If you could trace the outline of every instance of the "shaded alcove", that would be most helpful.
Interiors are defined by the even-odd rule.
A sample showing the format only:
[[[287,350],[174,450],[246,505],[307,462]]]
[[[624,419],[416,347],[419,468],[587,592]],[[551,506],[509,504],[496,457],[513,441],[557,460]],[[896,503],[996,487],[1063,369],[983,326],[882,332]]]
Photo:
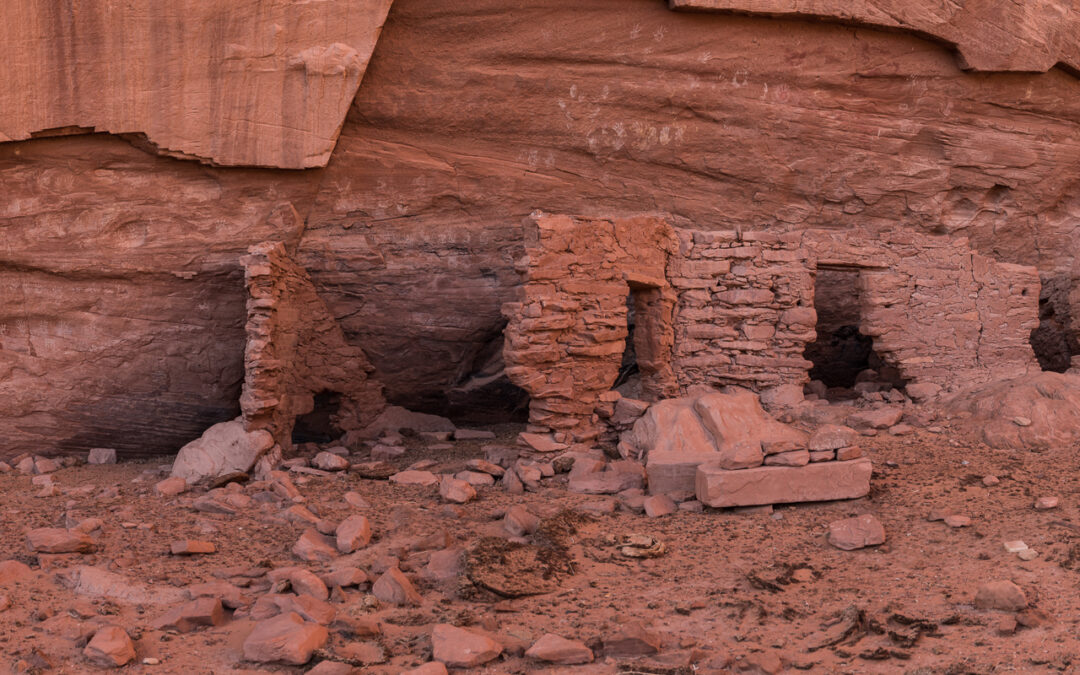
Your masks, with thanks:
[[[670,352],[664,348],[663,333],[670,328],[670,316],[665,315],[670,309],[660,288],[654,285],[629,280],[626,301],[627,334],[617,377],[612,387],[626,397],[647,400],[660,399],[664,384],[662,380],[664,372],[670,369]]]
[[[331,442],[341,437],[343,433],[337,424],[337,418],[342,402],[341,393],[324,391],[314,395],[314,406],[311,412],[297,417],[293,428],[292,437],[293,444],[310,443],[326,443]]]
[[[1072,356],[1078,352],[1075,338],[1071,334],[1068,328],[1071,322],[1068,313],[1069,308],[1067,302],[1063,302],[1049,294],[1039,299],[1039,324],[1030,334],[1030,344],[1042,370],[1063,373],[1070,368]],[[1049,283],[1046,288],[1052,295],[1054,288]]]
[[[857,395],[856,389],[867,391],[885,391],[895,388],[901,388],[906,384],[896,369],[886,364],[874,350],[873,338],[862,333],[860,327],[863,321],[860,297],[859,267],[820,267],[817,271],[815,286],[815,306],[818,318],[816,327],[817,339],[806,347],[805,356],[813,365],[810,371],[810,380],[822,382],[828,388],[827,397],[832,398],[845,398]]]

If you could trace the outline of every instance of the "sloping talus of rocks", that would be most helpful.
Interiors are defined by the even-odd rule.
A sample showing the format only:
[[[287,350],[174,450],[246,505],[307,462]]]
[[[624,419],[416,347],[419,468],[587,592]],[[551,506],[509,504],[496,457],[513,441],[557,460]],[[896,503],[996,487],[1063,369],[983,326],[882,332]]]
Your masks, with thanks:
[[[225,169],[147,155],[112,137],[84,136],[0,144],[0,444],[1,449],[108,445],[143,434],[139,447],[177,448],[214,422],[236,417],[243,358],[243,283],[239,259],[253,243],[287,241],[351,343],[365,349],[391,403],[433,410],[496,370],[504,302],[513,299],[522,219],[533,211],[605,216],[663,210],[700,228],[793,230],[824,227],[866,236],[897,226],[970,238],[974,250],[999,260],[1038,266],[1061,325],[1080,220],[1080,81],[1060,67],[1041,73],[973,73],[962,70],[952,49],[909,33],[810,21],[672,11],[654,0],[580,0],[525,0],[509,12],[500,0],[450,3],[433,0],[396,0],[327,167],[300,172]],[[32,88],[9,87],[30,101],[48,102]]]
[[[159,151],[216,164],[298,168],[326,165],[349,104],[359,86],[392,0],[349,0],[230,2],[183,0],[165,3],[140,0],[133,2],[6,0],[0,7],[0,81],[6,83],[0,95],[0,141],[28,139],[38,132],[98,131],[142,135]]]

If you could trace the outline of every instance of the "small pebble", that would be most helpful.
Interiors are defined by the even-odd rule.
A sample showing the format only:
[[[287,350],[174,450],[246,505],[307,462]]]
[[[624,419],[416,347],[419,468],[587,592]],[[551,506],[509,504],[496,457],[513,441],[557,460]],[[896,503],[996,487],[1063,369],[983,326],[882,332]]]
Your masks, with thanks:
[[[1005,550],[1011,553],[1017,553],[1028,549],[1027,545],[1022,541],[1016,540],[1014,541],[1009,541],[1004,543]]]
[[[1021,560],[1026,561],[1030,561],[1035,559],[1039,554],[1034,550],[1029,548],[1018,552],[1018,556]]]
[[[997,485],[1000,483],[1000,479],[996,476],[992,475],[986,475],[982,480],[983,485],[989,487]]]

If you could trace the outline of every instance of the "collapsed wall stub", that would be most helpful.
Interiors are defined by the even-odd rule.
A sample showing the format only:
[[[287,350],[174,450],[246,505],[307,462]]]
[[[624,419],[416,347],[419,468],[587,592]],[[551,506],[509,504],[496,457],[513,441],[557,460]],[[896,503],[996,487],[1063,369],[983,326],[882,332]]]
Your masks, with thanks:
[[[530,420],[536,431],[570,431],[563,441],[594,439],[597,431],[596,405],[617,379],[626,336],[626,293],[643,288],[656,305],[634,299],[637,319],[646,328],[635,331],[635,345],[650,400],[684,394],[696,385],[739,386],[759,393],[766,407],[799,402],[813,363],[805,358],[806,347],[816,339],[815,279],[819,269],[843,269],[857,275],[857,331],[872,338],[873,351],[899,382],[923,385],[921,393],[958,389],[1039,370],[1029,337],[1038,322],[1039,277],[1036,268],[999,262],[973,252],[965,239],[898,230],[870,237],[861,232],[814,230],[799,233],[675,230],[659,216],[616,219],[588,219],[537,214],[526,222],[526,255],[519,266],[524,276],[521,301],[505,304],[507,375],[531,395]]]
[[[814,252],[818,266],[844,267],[858,270],[859,331],[873,338],[873,351],[905,381],[955,390],[994,380],[1019,376],[1040,369],[1029,339],[1038,322],[1039,274],[1034,267],[998,262],[971,250],[966,239],[896,231],[880,234],[872,240],[848,231],[807,230],[804,245]]]
[[[241,404],[245,428],[249,431],[265,428],[284,449],[292,448],[293,430],[298,417],[314,413],[317,402],[333,401],[334,408],[322,412],[336,432],[345,433],[360,429],[373,420],[385,406],[381,386],[369,376],[374,371],[362,349],[348,344],[341,328],[316,292],[306,271],[291,259],[283,243],[268,242],[253,246],[242,260],[248,290],[244,383]]]
[[[530,422],[537,431],[554,431],[559,441],[585,441],[596,437],[600,430],[594,410],[602,394],[610,390],[618,376],[627,335],[627,296],[633,294],[639,327],[635,332],[635,345],[644,396],[657,398],[674,394],[675,386],[671,363],[673,340],[671,319],[675,298],[666,276],[667,260],[677,246],[671,226],[662,218],[654,216],[605,219],[534,213],[524,223],[526,253],[517,266],[524,279],[519,301],[504,304],[503,313],[508,321],[504,351],[508,378],[530,394]]]

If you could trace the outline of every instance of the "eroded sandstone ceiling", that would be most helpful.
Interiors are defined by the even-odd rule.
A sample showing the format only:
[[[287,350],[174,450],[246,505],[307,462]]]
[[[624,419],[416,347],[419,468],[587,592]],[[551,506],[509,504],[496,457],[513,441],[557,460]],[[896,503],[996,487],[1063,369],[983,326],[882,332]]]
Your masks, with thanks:
[[[1039,266],[1045,287],[1067,295],[1080,233],[1080,80],[1057,67],[1041,74],[964,72],[951,49],[909,33],[767,17],[672,11],[660,0],[585,0],[529,0],[508,11],[503,0],[446,3],[439,0],[396,0],[327,168],[296,171],[220,168],[150,155],[106,134],[0,143],[0,451],[113,444],[129,452],[173,451],[210,424],[236,415],[243,358],[243,285],[239,259],[251,245],[271,239],[287,240],[352,343],[364,347],[393,403],[439,412],[485,373],[502,337],[501,305],[516,292],[521,219],[534,210],[599,216],[661,210],[700,228],[834,229],[872,234],[897,226],[969,238],[975,249],[996,259]]]
[[[325,165],[334,146],[344,115],[358,88],[392,0],[259,0],[252,2],[213,2],[202,0],[102,2],[98,0],[6,0],[0,4],[0,82],[0,141],[28,139],[36,132],[86,130],[124,134],[142,134],[161,152],[222,165],[260,166],[297,169]]]
[[[956,48],[966,69],[995,72],[1014,71],[1044,72],[1060,63],[1075,71],[1080,71],[1080,9],[1073,0],[697,0],[668,0],[672,9],[688,11],[715,11],[789,18],[807,18],[906,31],[944,42]]]

